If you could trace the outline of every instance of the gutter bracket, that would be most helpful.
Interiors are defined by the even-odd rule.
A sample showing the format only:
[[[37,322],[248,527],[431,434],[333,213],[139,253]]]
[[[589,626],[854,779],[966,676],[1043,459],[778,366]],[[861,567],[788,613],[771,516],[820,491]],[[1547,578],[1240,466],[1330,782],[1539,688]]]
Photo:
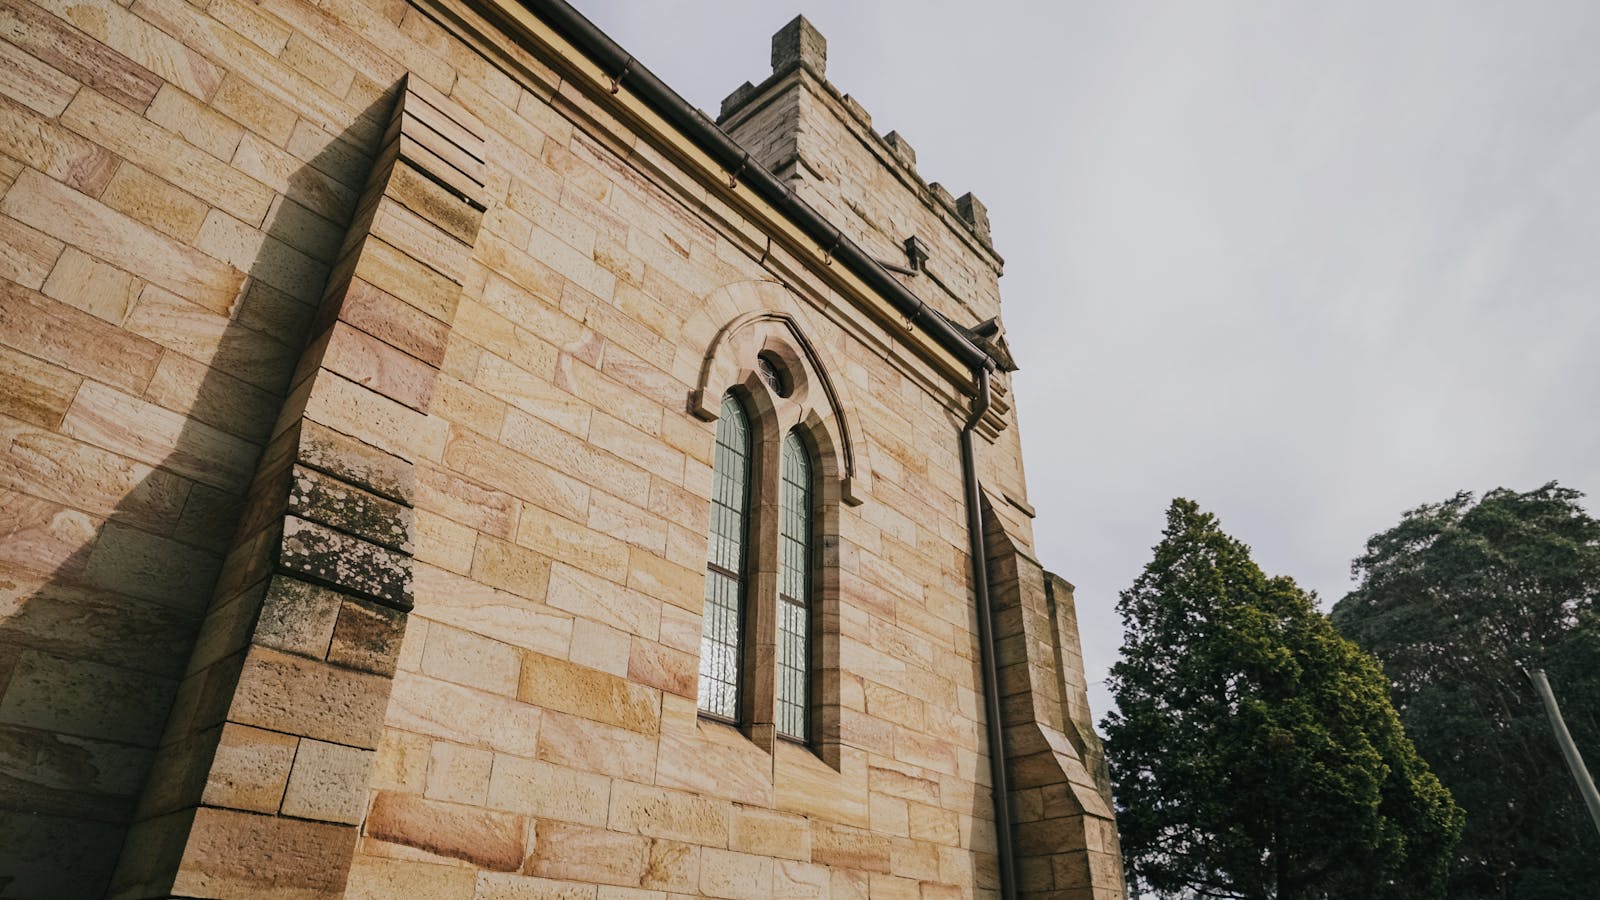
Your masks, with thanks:
[[[630,55],[624,63],[620,71],[610,77],[610,92],[613,96],[619,93],[622,79],[627,76],[635,58]]]

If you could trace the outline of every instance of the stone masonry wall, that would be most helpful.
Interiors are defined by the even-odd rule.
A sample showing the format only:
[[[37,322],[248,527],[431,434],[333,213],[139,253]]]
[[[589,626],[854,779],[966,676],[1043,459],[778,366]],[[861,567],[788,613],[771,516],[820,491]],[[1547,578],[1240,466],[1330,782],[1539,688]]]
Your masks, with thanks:
[[[402,65],[347,59],[343,35],[315,8],[297,3],[63,2],[0,5],[0,381],[0,884],[0,894],[25,898],[103,895],[263,448],[273,429],[323,288],[371,165]]]
[[[513,3],[385,0],[3,0],[0,12],[0,428],[0,897],[102,897],[121,857],[120,894],[472,897],[956,897],[993,895],[997,882],[957,438],[970,399],[890,327],[851,302],[822,256],[771,242],[744,199],[633,118],[574,53]],[[806,344],[805,370],[834,389],[815,433],[847,441],[860,473],[828,497],[822,554],[834,642],[826,663],[826,750],[748,736],[694,711],[714,429],[690,402],[727,327],[744,321],[792,322],[793,334],[727,341],[730,370],[747,379],[762,340]],[[866,157],[820,166],[852,187],[809,195],[874,250],[908,227],[929,242],[947,296],[934,298],[929,275],[907,282],[964,326],[998,313],[998,260],[976,235],[978,214],[884,185]],[[481,183],[470,228],[461,227],[440,172],[401,190],[426,208],[374,225],[370,177],[392,160],[394,109],[414,92],[481,141]],[[410,533],[364,536],[409,570],[410,613],[398,597],[326,595],[338,577],[284,568],[281,539],[306,519],[344,540],[363,536],[362,517],[339,519],[345,497],[369,497]],[[1031,545],[1013,409],[988,422],[978,457],[1017,546]],[[337,632],[350,603],[384,623],[362,657],[343,654]],[[369,230],[402,252],[348,252]],[[262,484],[304,488],[269,505]],[[844,198],[859,192],[879,205],[859,216]],[[412,484],[384,486],[394,459]],[[269,477],[300,461],[304,482]]]
[[[904,244],[913,235],[924,245],[928,258],[917,275],[897,277],[918,297],[958,325],[968,327],[1001,315],[999,284],[1003,264],[992,243],[986,209],[970,191],[955,199],[941,184],[926,182],[917,170],[915,149],[900,132],[877,133],[870,112],[826,79],[827,40],[802,15],[781,29],[772,38],[772,74],[756,86],[747,82],[723,100],[719,123],[758,159],[878,259],[901,266],[909,264]],[[1010,374],[1001,370],[994,376],[995,407],[984,435],[997,443],[997,452],[979,455],[984,482],[1009,500],[999,512],[1013,520],[1020,540],[1031,543],[1030,517],[1016,418],[1010,408]]]
[[[415,603],[371,784],[374,796],[349,882],[352,896],[388,896],[403,885],[427,884],[442,897],[520,891],[579,896],[661,896],[971,896],[994,888],[992,806],[987,792],[955,428],[965,401],[917,362],[887,359],[874,347],[895,337],[831,308],[815,270],[744,245],[745,225],[714,205],[686,173],[607,128],[578,92],[528,83],[514,110],[458,89],[453,95],[488,124],[490,205],[444,361],[434,412],[450,429],[440,457],[420,463]],[[754,311],[789,314],[815,345],[863,432],[856,440],[873,477],[860,506],[838,506],[839,736],[836,765],[786,741],[763,745],[694,713],[714,425],[690,414],[687,403],[718,329]]]

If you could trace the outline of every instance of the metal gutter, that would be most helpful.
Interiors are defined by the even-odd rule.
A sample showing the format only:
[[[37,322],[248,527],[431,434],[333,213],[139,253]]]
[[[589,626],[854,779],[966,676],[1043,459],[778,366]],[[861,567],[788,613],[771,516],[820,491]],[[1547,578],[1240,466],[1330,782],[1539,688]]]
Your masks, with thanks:
[[[793,221],[831,259],[843,265],[906,316],[909,326],[920,329],[969,369],[992,368],[991,358],[967,337],[961,329],[936,312],[894,279],[881,265],[772,174],[698,109],[692,106],[595,25],[564,0],[520,0],[526,6],[595,61],[619,88],[626,87],[694,142],[730,174],[730,183],[743,182]]]

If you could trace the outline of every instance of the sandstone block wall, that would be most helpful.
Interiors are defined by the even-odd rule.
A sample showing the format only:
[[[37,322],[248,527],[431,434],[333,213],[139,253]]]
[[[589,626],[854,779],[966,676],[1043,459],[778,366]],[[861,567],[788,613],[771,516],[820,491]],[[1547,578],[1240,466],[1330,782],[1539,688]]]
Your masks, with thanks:
[[[343,60],[323,12],[303,5],[143,3],[90,2],[7,3],[0,11],[5,74],[0,79],[0,405],[0,764],[0,884],[8,897],[99,896],[109,880],[228,550],[257,461],[273,430],[324,286],[369,170],[401,66],[356,68]]]
[[[736,189],[523,7],[482,0],[131,0],[16,0],[1,6],[0,166],[0,428],[0,896],[231,896],[262,892],[361,897],[951,897],[991,895],[996,875],[956,431],[967,410],[966,388],[889,318],[863,304],[820,249],[785,240],[772,212]],[[756,350],[799,346],[834,398],[792,410],[830,441],[822,563],[833,640],[824,694],[826,747],[765,739],[695,715],[714,423],[695,413],[694,392],[748,378]],[[998,268],[978,206],[945,202],[905,173],[906,144],[894,141],[898,169],[863,155],[818,162],[810,197],[886,258],[913,231],[933,246],[933,268],[911,286],[962,326],[998,314]],[[1031,544],[1014,412],[1002,402],[984,428],[983,477],[1017,546]],[[795,144],[833,140],[806,126]]]
[[[771,74],[756,86],[747,82],[724,99],[718,122],[762,163],[787,182],[849,236],[882,261],[916,269],[916,274],[898,276],[904,284],[939,313],[966,327],[1001,316],[999,284],[1004,262],[994,249],[986,208],[970,191],[957,198],[938,182],[929,183],[918,171],[915,149],[901,132],[878,133],[869,112],[826,78],[826,38],[801,16],[773,35]],[[983,429],[998,451],[979,455],[985,482],[1003,502],[997,513],[1011,521],[1020,540],[1031,543],[1032,506],[1028,505],[1018,430],[1001,423],[1014,422],[1010,412],[1010,374],[1002,368],[994,377],[995,411]],[[906,239],[916,237],[926,258],[915,262],[907,257]]]

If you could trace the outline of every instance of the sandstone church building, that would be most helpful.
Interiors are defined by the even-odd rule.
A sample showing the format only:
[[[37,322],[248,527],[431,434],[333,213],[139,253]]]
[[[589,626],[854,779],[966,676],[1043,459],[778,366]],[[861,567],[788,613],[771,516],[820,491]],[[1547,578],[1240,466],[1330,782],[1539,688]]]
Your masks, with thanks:
[[[771,75],[733,91],[713,121],[561,0],[3,0],[0,11],[0,898],[296,897],[433,898],[1120,898],[1124,891],[1103,758],[1091,726],[1071,586],[1036,561],[998,289],[1001,266],[982,203],[922,180],[910,145],[827,81],[824,37],[798,17],[773,37]]]

